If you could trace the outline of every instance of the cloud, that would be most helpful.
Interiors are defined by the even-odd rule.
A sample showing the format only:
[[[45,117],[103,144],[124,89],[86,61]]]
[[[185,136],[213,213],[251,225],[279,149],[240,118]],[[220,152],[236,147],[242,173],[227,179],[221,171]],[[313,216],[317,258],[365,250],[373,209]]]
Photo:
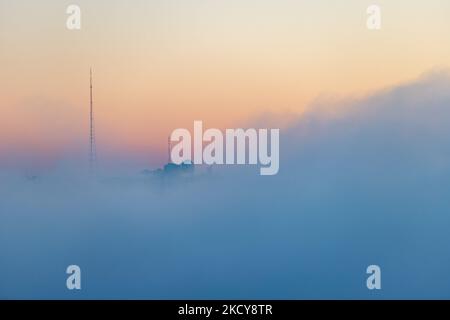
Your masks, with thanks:
[[[211,176],[188,183],[154,185],[140,176],[127,176],[111,173],[95,182],[87,180],[75,170],[52,173],[32,181],[5,176],[0,187],[0,232],[1,272],[0,298],[209,298],[370,298],[375,297],[365,288],[366,266],[373,264],[381,265],[383,290],[375,296],[380,298],[450,298],[450,285],[445,281],[450,264],[450,255],[447,249],[450,238],[449,194],[450,78],[447,72],[432,72],[413,82],[380,91],[362,98],[319,101],[281,133],[281,159],[279,175],[269,177],[259,176],[257,167],[216,167]],[[71,264],[80,265],[83,275],[81,292],[70,292],[65,287],[65,268]]]

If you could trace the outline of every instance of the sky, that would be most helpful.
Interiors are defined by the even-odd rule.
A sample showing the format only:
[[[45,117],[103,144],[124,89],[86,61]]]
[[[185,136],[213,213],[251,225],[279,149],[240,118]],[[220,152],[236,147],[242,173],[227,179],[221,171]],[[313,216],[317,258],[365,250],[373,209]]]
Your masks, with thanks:
[[[378,0],[382,14],[382,30],[371,31],[366,28],[366,9],[373,1],[230,0],[76,1],[82,12],[81,31],[66,30],[68,1],[0,0],[0,299],[105,299],[109,298],[138,299],[449,299],[450,189],[450,41],[450,1]],[[280,170],[276,176],[260,176],[258,166],[214,166],[207,174],[196,167],[195,176],[187,181],[142,174],[142,168],[154,169],[166,163],[166,137],[176,128],[192,128],[194,119],[203,121],[204,127],[224,128],[251,127],[280,128]],[[98,166],[95,177],[87,176],[89,130],[89,68],[94,71],[94,100]],[[67,265],[78,264],[82,271],[82,291],[70,291],[66,289]],[[378,264],[382,271],[382,290],[366,290],[367,265]]]
[[[202,120],[207,127],[232,128],[251,125],[262,114],[273,113],[274,125],[283,126],[300,115],[319,98],[324,96],[343,97],[361,96],[377,90],[415,79],[423,73],[450,65],[450,44],[448,40],[450,3],[442,0],[420,1],[378,1],[382,11],[382,30],[370,32],[366,27],[366,9],[373,1],[350,0],[343,2],[321,0],[317,1],[222,0],[158,1],[45,1],[0,0],[0,83],[2,90],[0,101],[0,164],[10,165],[33,158],[32,162],[50,166],[69,157],[86,161],[88,137],[89,67],[93,66],[96,131],[100,159],[106,162],[112,158],[144,165],[155,166],[164,163],[167,137],[175,128],[191,128],[194,120]],[[66,28],[66,7],[74,2],[81,7],[81,30],[71,31]]]
[[[0,298],[7,299],[450,299],[449,211],[450,155],[448,140],[450,133],[450,72],[435,72],[408,83],[350,102],[334,101],[333,106],[343,108],[345,112],[324,116],[319,107],[304,114],[281,137],[281,168],[276,176],[260,176],[256,167],[214,168],[211,175],[185,183],[175,182],[162,187],[135,175],[110,175],[97,180],[87,179],[77,171],[57,170],[36,180],[26,180],[12,173],[0,175],[0,276]],[[66,290],[66,267],[74,264],[81,268],[81,290]],[[381,290],[368,290],[366,268],[374,264],[381,267]]]

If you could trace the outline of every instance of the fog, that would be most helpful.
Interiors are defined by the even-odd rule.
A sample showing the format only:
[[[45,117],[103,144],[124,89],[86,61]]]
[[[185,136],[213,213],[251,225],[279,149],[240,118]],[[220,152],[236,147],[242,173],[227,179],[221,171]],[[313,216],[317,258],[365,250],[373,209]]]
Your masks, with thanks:
[[[259,166],[234,166],[214,167],[212,173],[186,181],[172,180],[166,183],[129,170],[100,170],[96,178],[89,178],[84,169],[70,163],[32,178],[19,170],[2,170],[0,176],[0,298],[49,298],[201,299],[400,298],[450,298],[450,281],[447,274],[450,269],[450,216],[450,75],[445,71],[427,74],[415,81],[358,98],[318,99],[305,114],[280,131],[280,170],[276,176],[259,176]],[[382,272],[382,290],[369,291],[366,287],[366,267],[372,264],[380,265]],[[69,291],[66,287],[66,267],[72,264],[79,265],[82,271],[82,290]]]

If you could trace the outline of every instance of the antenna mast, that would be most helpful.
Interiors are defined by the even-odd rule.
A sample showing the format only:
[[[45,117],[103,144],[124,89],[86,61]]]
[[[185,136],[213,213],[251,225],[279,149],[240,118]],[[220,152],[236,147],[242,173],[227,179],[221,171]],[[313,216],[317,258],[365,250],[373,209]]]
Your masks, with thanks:
[[[170,135],[168,138],[168,163],[171,163],[171,144]]]
[[[92,174],[95,168],[96,156],[95,135],[94,126],[93,105],[93,90],[92,71],[92,67],[90,70],[90,155],[89,159],[90,163],[90,170]]]

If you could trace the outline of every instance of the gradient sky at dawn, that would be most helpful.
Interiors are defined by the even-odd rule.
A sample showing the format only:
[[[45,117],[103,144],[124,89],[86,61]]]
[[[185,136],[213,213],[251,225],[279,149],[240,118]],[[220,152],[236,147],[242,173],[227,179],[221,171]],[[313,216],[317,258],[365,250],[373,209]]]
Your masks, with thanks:
[[[193,120],[203,120],[207,127],[236,127],[245,125],[261,113],[270,112],[279,113],[281,118],[299,114],[319,95],[356,96],[413,79],[432,69],[450,66],[450,43],[448,39],[450,28],[450,2],[442,0],[418,1],[377,1],[382,10],[382,30],[373,32],[366,29],[366,9],[373,1],[230,0],[86,1],[42,1],[0,0],[0,84],[2,88],[0,98],[0,161],[19,155],[35,154],[45,159],[57,158],[72,152],[85,152],[87,143],[89,66],[94,68],[96,123],[99,152],[132,153],[143,162],[156,163],[164,160],[166,137],[174,129],[180,127],[191,128]],[[82,28],[79,32],[66,30],[66,6],[77,3],[82,8]]]
[[[450,250],[450,146],[450,0],[195,0],[66,0],[0,0],[0,299],[446,299],[450,298]],[[278,175],[260,176],[259,165],[166,167],[167,136],[178,127],[192,128],[193,120],[202,120],[205,128],[280,128]],[[98,160],[94,169],[89,167],[89,68],[94,69],[94,102]],[[382,8],[382,30],[372,32],[366,28],[366,7],[377,2]],[[82,8],[82,30],[66,30],[66,6],[75,3]],[[68,265],[79,265],[82,271],[82,290],[66,290]],[[367,290],[367,266],[381,266],[382,290]],[[277,150],[271,138],[270,152]]]

